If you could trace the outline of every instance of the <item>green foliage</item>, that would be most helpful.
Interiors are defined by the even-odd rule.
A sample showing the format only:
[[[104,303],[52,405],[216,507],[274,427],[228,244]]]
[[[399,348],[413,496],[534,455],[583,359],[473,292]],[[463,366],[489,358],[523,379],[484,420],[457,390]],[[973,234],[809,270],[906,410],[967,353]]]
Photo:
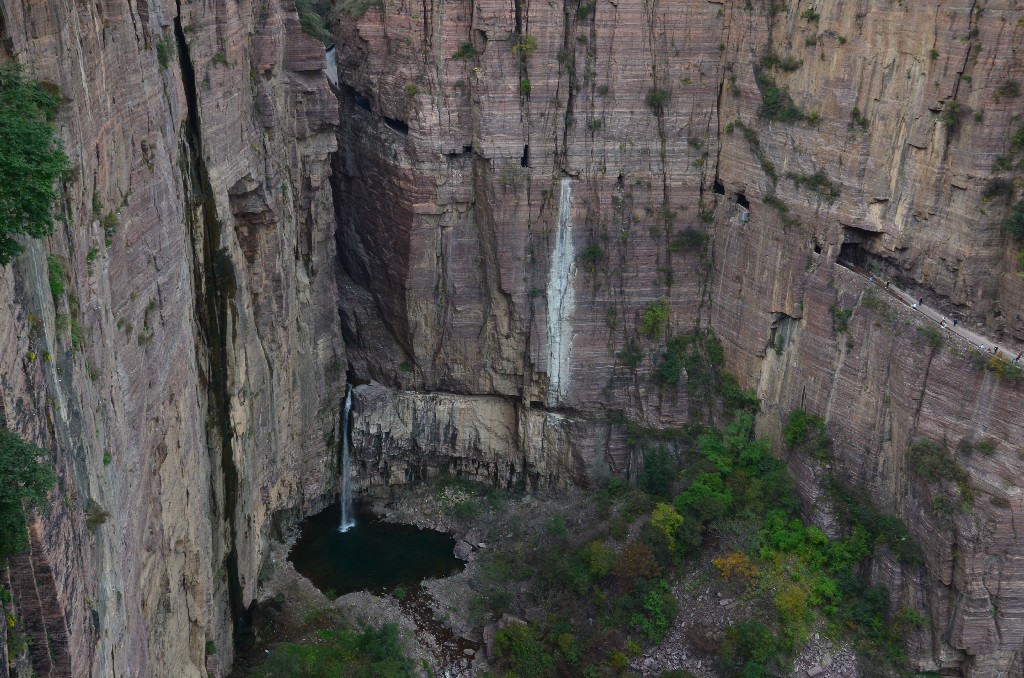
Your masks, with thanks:
[[[524,59],[528,58],[534,54],[538,46],[538,41],[535,35],[519,35],[513,43],[512,49],[513,53]]]
[[[25,510],[26,505],[30,508],[44,508],[48,492],[55,483],[55,476],[49,464],[50,452],[25,441],[0,421],[0,559],[25,550],[29,546]]]
[[[869,126],[869,121],[862,113],[858,107],[854,107],[851,111],[851,120],[850,127],[852,128],[856,127],[863,131],[867,130]]]
[[[656,382],[664,386],[670,386],[678,383],[684,363],[684,357],[680,354],[671,350],[662,354],[662,359],[657,369],[654,374]]]
[[[790,124],[805,120],[806,116],[800,108],[796,106],[786,88],[778,86],[774,79],[768,75],[760,68],[755,68],[755,79],[762,96],[762,104],[759,110],[760,115],[771,120]]]
[[[1004,219],[1003,224],[1004,229],[1015,239],[1019,241],[1024,241],[1024,200],[1020,200],[1014,207],[1009,215]]]
[[[752,152],[759,162],[762,168],[772,181],[777,181],[778,177],[775,163],[768,159],[761,146],[758,133],[738,120],[730,123],[726,127],[726,133],[731,133],[733,129],[739,129],[744,136]]]
[[[387,624],[378,628],[367,627],[360,631],[323,629],[317,632],[315,640],[307,643],[283,643],[273,646],[269,657],[251,674],[259,678],[319,678],[323,676],[335,676],[339,678],[411,678],[416,675],[414,662],[404,655],[398,625]]]
[[[660,117],[664,114],[664,110],[669,98],[669,92],[659,89],[652,89],[647,94],[645,98],[645,103],[651,111],[656,117]]]
[[[984,363],[984,369],[994,373],[999,377],[1015,381],[1018,381],[1024,378],[1024,369],[1012,361],[1006,356],[1002,354],[990,355]]]
[[[725,677],[750,678],[759,678],[777,674],[780,668],[779,660],[786,653],[770,628],[760,621],[752,620],[741,620],[726,630],[724,639],[719,647],[716,667],[721,675]]]
[[[674,234],[669,244],[669,251],[676,252],[690,250],[701,251],[705,248],[709,238],[707,233],[691,228],[686,228]]]
[[[935,326],[929,323],[917,327],[918,333],[928,346],[934,349],[940,348],[943,342],[944,338],[940,330]]]
[[[644,354],[639,344],[635,339],[631,337],[623,348],[617,354],[617,358],[622,364],[631,369],[635,369],[643,360]]]
[[[933,441],[926,439],[919,439],[908,449],[908,459],[912,469],[927,480],[936,481],[958,481],[966,478],[966,473],[945,449]]]
[[[954,99],[946,103],[939,115],[939,119],[951,132],[955,132],[959,127],[963,118],[969,113],[968,109],[960,102]]]
[[[926,439],[920,439],[910,446],[907,453],[907,460],[910,467],[914,472],[934,486],[933,505],[936,514],[945,519],[955,513],[961,513],[967,510],[973,502],[973,491],[970,486],[967,472],[946,449],[933,441]]]
[[[663,446],[657,446],[647,452],[644,459],[644,465],[640,475],[639,483],[641,488],[651,496],[666,499],[671,498],[672,486],[677,474],[677,465],[670,452]]]
[[[661,299],[647,305],[641,317],[640,330],[641,334],[653,339],[660,338],[665,330],[668,320],[670,307],[667,300]]]
[[[500,664],[508,668],[508,675],[523,678],[555,676],[554,658],[546,650],[537,632],[532,626],[525,624],[512,624],[497,632],[495,639],[495,652]]]
[[[205,647],[205,653],[208,655],[212,655],[217,653],[216,643],[211,640],[206,642]]]
[[[833,327],[835,331],[841,333],[847,331],[850,318],[852,317],[853,309],[835,305],[831,305],[830,310],[833,320]]]
[[[19,233],[40,239],[51,232],[53,220],[53,207],[58,194],[53,185],[70,167],[61,142],[52,123],[62,99],[56,88],[24,77],[18,65],[0,66],[0,185],[3,189],[0,193],[0,265],[5,265],[24,248],[11,237]]]
[[[464,42],[452,56],[453,59],[470,59],[478,55],[476,50],[471,42]]]
[[[160,70],[166,70],[169,66],[174,47],[174,39],[172,35],[168,34],[163,36],[156,44],[158,63]]]
[[[783,431],[784,439],[789,447],[803,452],[819,460],[825,460],[831,457],[831,449],[832,441],[826,430],[824,422],[820,416],[806,413],[802,408],[791,411]]]
[[[105,523],[110,516],[109,512],[104,509],[94,500],[90,498],[87,502],[85,509],[86,527],[91,532],[101,525]]]
[[[648,641],[655,642],[660,642],[666,634],[678,611],[676,602],[668,582],[662,579],[657,580],[646,586],[639,599],[639,610],[632,612],[630,619],[631,625],[641,631]]]
[[[996,91],[997,97],[1015,98],[1021,95],[1021,85],[1019,81],[1011,79],[1001,84],[999,88]]]
[[[820,18],[820,14],[816,12],[814,8],[807,8],[801,15],[802,18],[811,22],[817,23]]]
[[[404,89],[406,96],[410,97],[414,97],[418,92],[418,86],[414,83],[407,83]]]
[[[295,4],[302,29],[305,33],[320,41],[326,46],[333,44],[333,38],[328,29],[328,15],[331,9],[331,0],[296,0]]]
[[[792,56],[780,57],[772,52],[761,58],[761,67],[764,69],[777,69],[786,72],[792,72],[797,70],[802,66],[803,61]]]
[[[876,507],[864,492],[846,488],[837,483],[832,483],[828,490],[840,521],[851,534],[861,530],[867,536],[870,546],[886,545],[901,563],[913,567],[921,566],[925,563],[922,548],[914,539],[906,526],[898,517],[887,514]],[[855,562],[851,557],[848,562]],[[837,554],[836,559],[841,560]]]
[[[517,161],[513,163],[508,163],[503,166],[498,178],[502,186],[507,188],[512,187],[517,187],[521,182],[527,178],[528,174],[527,168],[522,167]]]
[[[528,96],[532,90],[532,85],[530,80],[525,78],[520,80],[519,87],[520,94],[524,96]]]
[[[588,2],[582,2],[577,9],[576,12],[577,19],[582,20],[586,19],[590,14],[594,13],[596,5],[596,0],[591,0]]]
[[[375,8],[379,8],[383,6],[382,0],[341,0],[337,5],[338,10],[358,20],[364,17],[369,10]]]
[[[597,268],[606,257],[605,251],[597,241],[590,241],[587,245],[581,252],[579,256],[581,262],[586,270],[591,273],[596,272]]]
[[[982,194],[984,198],[989,199],[1000,197],[1012,197],[1014,190],[1014,186],[1013,181],[1007,178],[998,177],[991,179],[987,182]]]
[[[825,198],[830,203],[835,201],[840,195],[840,187],[820,170],[812,174],[800,174],[792,172],[787,172],[786,177],[790,179],[799,187],[805,188],[814,192]]]
[[[64,294],[66,273],[63,261],[58,257],[54,255],[49,255],[47,259],[48,269],[48,280],[51,293],[54,302],[56,305]]]

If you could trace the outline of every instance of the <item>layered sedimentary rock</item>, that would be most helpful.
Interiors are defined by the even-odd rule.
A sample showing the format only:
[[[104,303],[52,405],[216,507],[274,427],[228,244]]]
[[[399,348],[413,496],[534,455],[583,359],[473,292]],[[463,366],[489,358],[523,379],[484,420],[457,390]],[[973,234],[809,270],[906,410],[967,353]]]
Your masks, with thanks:
[[[453,3],[416,8],[386,0],[358,19],[342,14],[335,23],[343,121],[335,179],[342,262],[341,309],[348,354],[356,373],[407,392],[357,403],[356,444],[365,484],[412,480],[419,460],[449,449],[455,470],[502,480],[528,447],[525,439],[508,446],[510,410],[593,426],[619,411],[638,425],[664,429],[687,422],[694,408],[685,385],[659,387],[653,377],[671,336],[709,325],[723,341],[728,367],[763,399],[759,430],[774,435],[795,406],[822,414],[836,440],[832,472],[905,520],[925,548],[927,569],[910,570],[882,557],[872,575],[890,586],[896,605],[914,605],[933,621],[911,647],[919,666],[988,677],[1020,670],[1022,549],[1016,539],[1024,400],[1021,384],[982,369],[955,340],[934,348],[896,302],[866,292],[867,280],[835,262],[868,267],[997,340],[1024,341],[1020,313],[1023,285],[1001,224],[1010,200],[985,198],[989,178],[1015,175],[993,168],[1019,127],[1022,99],[997,94],[1004,82],[1024,79],[1022,10],[1011,3],[914,6],[876,2],[816,7],[801,4],[722,2]],[[975,499],[966,512],[943,513],[942,491],[915,473],[906,450],[923,438],[955,453],[961,441],[991,440],[993,455],[957,454]],[[821,479],[807,459],[789,459],[812,516],[829,521]],[[630,467],[630,451],[618,426],[610,426],[602,450],[616,471]],[[569,437],[578,458],[594,458],[593,437]],[[853,312],[845,332],[835,325],[833,308]],[[669,309],[664,327],[646,323],[660,307]],[[538,466],[560,469],[563,451]],[[452,404],[481,408],[474,418]],[[494,472],[497,449],[507,460]]]
[[[32,652],[36,672],[54,675],[218,675],[231,664],[234,636],[244,637],[245,608],[253,598],[272,513],[282,510],[311,511],[336,492],[336,433],[345,362],[336,312],[326,301],[336,298],[329,156],[336,147],[337,105],[324,76],[324,47],[301,32],[291,3],[80,3],[55,1],[6,3],[1,7],[4,59],[17,58],[33,77],[56,83],[67,100],[57,120],[74,170],[64,184],[63,222],[44,246],[66,264],[67,295],[53,301],[47,282],[47,256],[40,242],[0,274],[2,405],[9,426],[53,452],[60,481],[50,513],[33,526],[33,550],[11,563],[16,612],[38,630]]]

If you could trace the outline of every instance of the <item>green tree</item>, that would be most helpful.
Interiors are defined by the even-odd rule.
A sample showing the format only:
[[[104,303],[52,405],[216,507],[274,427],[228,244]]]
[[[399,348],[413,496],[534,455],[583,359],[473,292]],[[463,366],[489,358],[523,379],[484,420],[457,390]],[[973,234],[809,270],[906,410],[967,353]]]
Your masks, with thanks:
[[[60,95],[55,89],[24,77],[19,66],[0,66],[0,265],[5,265],[24,248],[10,236],[22,233],[39,239],[52,231],[54,203],[58,194],[53,184],[68,168],[68,160],[52,122],[60,103]]]
[[[48,458],[49,452],[23,440],[15,433],[0,425],[0,559],[28,549],[28,536],[25,509],[26,500],[29,507],[40,507],[44,505],[48,492],[55,484],[55,476],[48,463],[39,461],[39,457]]]

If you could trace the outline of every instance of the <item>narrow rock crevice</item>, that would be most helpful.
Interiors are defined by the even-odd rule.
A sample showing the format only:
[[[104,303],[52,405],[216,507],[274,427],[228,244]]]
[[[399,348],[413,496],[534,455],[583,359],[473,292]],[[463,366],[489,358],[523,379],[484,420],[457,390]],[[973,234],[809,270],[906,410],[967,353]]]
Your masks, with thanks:
[[[215,506],[219,505],[228,533],[229,543],[223,546],[233,638],[237,645],[248,624],[248,615],[244,607],[238,567],[236,541],[237,535],[236,516],[239,476],[233,457],[233,431],[230,421],[230,411],[228,346],[229,310],[233,308],[236,289],[235,270],[226,248],[221,246],[222,224],[217,216],[212,187],[203,153],[203,144],[195,72],[181,22],[180,1],[174,31],[187,107],[186,123],[181,144],[183,184],[188,201],[184,211],[193,249],[197,323],[203,350],[199,372],[205,383],[208,399],[206,432],[212,467],[222,473],[223,492],[218,503],[217,473],[212,475],[212,494]],[[214,526],[212,532],[215,542],[220,531]]]

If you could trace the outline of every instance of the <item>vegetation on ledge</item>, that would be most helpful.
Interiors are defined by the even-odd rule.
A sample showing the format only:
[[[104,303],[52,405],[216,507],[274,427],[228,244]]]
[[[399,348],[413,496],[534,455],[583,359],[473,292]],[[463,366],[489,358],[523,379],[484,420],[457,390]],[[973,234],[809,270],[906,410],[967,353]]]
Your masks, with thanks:
[[[56,87],[26,78],[17,65],[0,67],[0,184],[3,188],[0,192],[0,265],[7,265],[24,248],[11,237],[19,233],[40,239],[52,231],[54,205],[58,194],[55,184],[68,169],[68,160],[52,121],[62,101]]]
[[[23,440],[20,436],[6,428],[0,420],[0,559],[28,549],[28,537],[26,508],[41,508],[45,505],[48,493],[55,483],[55,475],[48,462],[49,452]]]

